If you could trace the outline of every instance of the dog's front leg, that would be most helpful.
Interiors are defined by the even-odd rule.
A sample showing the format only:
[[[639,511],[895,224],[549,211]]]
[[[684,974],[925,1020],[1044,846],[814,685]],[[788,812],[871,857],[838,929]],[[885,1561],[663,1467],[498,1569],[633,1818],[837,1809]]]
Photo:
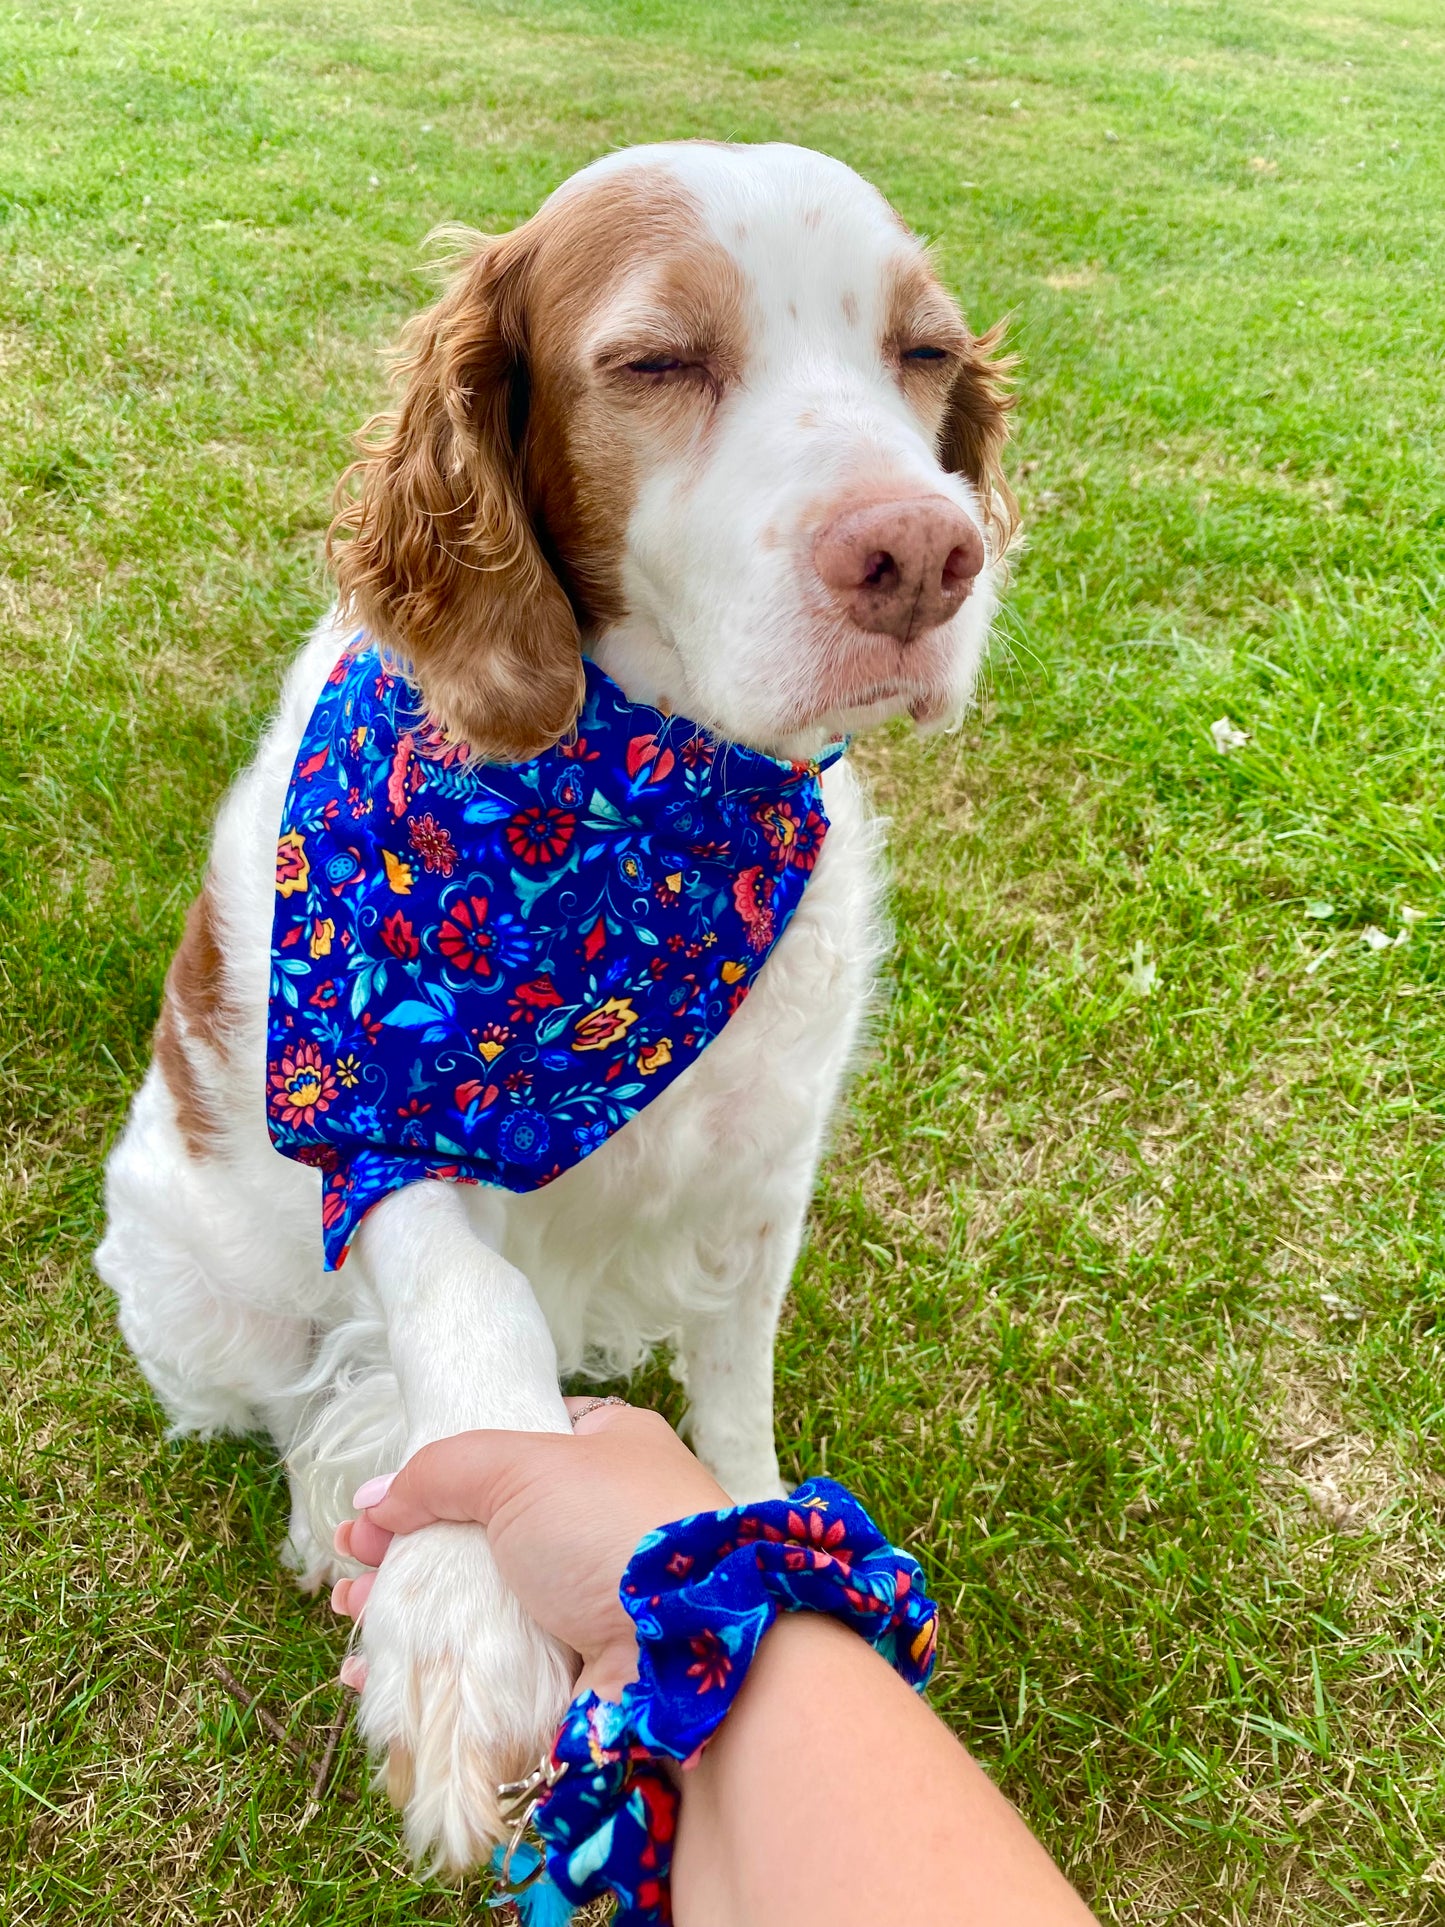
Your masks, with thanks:
[[[482,1858],[501,1833],[495,1787],[528,1771],[549,1745],[571,1691],[572,1657],[537,1629],[502,1582],[481,1528],[441,1523],[391,1544],[367,1604],[360,1635],[367,1675],[359,1712],[363,1735],[387,1760],[387,1789],[405,1812],[410,1844],[450,1870],[463,1870]],[[569,1423],[559,1390],[553,1342],[528,1280],[476,1234],[459,1188],[428,1180],[395,1194],[368,1213],[359,1235],[358,1254],[382,1304],[405,1417],[407,1455],[436,1438],[478,1427],[565,1431]]]
[[[724,1256],[736,1272],[731,1300],[721,1313],[693,1315],[683,1326],[679,1347],[689,1399],[686,1430],[693,1449],[737,1502],[782,1496],[774,1433],[774,1346],[779,1315],[793,1273],[806,1215],[806,1189],[797,1196],[775,1198],[772,1211],[758,1213],[737,1229]]]

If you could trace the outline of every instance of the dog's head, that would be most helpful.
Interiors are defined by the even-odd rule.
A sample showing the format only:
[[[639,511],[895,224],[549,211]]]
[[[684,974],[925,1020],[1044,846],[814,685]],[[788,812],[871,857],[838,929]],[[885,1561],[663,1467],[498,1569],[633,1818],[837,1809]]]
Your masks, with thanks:
[[[900,712],[930,723],[955,715],[970,694],[1016,512],[1000,467],[1008,404],[992,337],[972,334],[916,241],[880,195],[843,164],[800,148],[694,143],[635,149],[605,157],[566,182],[524,226],[494,241],[474,237],[446,294],[406,330],[400,407],[374,423],[331,537],[343,604],[410,663],[434,715],[486,757],[518,760],[550,746],[574,723],[585,645],[640,699],[669,704],[733,740],[782,753],[803,754],[830,736]]]

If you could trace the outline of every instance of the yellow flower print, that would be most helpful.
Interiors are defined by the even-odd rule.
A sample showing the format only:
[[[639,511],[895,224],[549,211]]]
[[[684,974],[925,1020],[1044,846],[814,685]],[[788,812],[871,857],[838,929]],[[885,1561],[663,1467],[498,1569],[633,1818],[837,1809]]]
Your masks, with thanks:
[[[305,854],[303,833],[289,830],[278,839],[276,869],[276,891],[282,897],[305,892],[309,886],[309,861]]]
[[[937,1635],[937,1617],[930,1617],[918,1630],[910,1646],[910,1656],[916,1666],[921,1669],[927,1666],[931,1659]]]
[[[481,1033],[476,1046],[477,1052],[489,1065],[501,1054],[511,1040],[513,1034],[509,1026],[493,1023],[487,1025]]]
[[[577,1051],[602,1049],[618,1041],[638,1019],[630,998],[610,998],[595,1009],[585,1014],[576,1021],[572,1050]]]
[[[741,962],[729,960],[723,963],[720,970],[721,979],[729,985],[737,983],[746,973],[746,965]]]
[[[671,1039],[664,1037],[645,1047],[638,1053],[637,1066],[642,1075],[651,1075],[671,1061],[672,1055]]]
[[[335,924],[333,919],[315,918],[312,924],[309,947],[311,959],[318,959],[330,954],[335,933]]]
[[[404,895],[410,893],[414,880],[414,873],[411,865],[388,850],[383,849],[382,853],[387,883],[394,894]]]
[[[334,1067],[337,1080],[347,1089],[355,1088],[358,1082],[359,1060],[355,1054],[351,1053],[339,1056]]]

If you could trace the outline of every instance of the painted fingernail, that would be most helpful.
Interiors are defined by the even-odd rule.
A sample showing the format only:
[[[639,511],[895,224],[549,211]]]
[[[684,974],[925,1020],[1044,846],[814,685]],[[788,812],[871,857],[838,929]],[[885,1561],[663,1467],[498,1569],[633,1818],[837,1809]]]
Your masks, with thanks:
[[[347,1654],[339,1670],[338,1678],[343,1685],[359,1692],[364,1686],[366,1678],[366,1664],[364,1658],[358,1653]]]
[[[380,1503],[386,1495],[396,1476],[395,1472],[375,1477],[367,1481],[358,1488],[354,1494],[352,1503],[355,1510],[360,1511]]]
[[[334,1585],[331,1593],[330,1601],[333,1611],[343,1614],[347,1612],[347,1601],[352,1582],[349,1578],[343,1578]]]
[[[350,1540],[352,1525],[352,1521],[343,1521],[335,1530],[333,1537],[333,1546],[335,1551],[342,1556],[350,1556]]]

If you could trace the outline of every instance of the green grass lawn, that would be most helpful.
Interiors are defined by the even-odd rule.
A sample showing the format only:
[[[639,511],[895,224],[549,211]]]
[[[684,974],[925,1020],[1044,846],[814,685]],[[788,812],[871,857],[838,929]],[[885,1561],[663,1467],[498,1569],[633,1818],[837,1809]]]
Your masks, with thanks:
[[[163,970],[199,875],[212,807],[264,721],[287,654],[326,600],[318,545],[350,433],[381,396],[379,347],[422,299],[421,237],[445,217],[503,228],[607,146],[683,134],[804,141],[855,163],[927,234],[976,324],[1011,313],[1021,392],[1014,466],[1029,531],[980,711],[961,735],[925,746],[901,732],[859,750],[892,817],[898,934],[891,992],[820,1194],[779,1361],[784,1463],[848,1479],[923,1556],[949,1613],[937,1702],[1110,1921],[1378,1924],[1445,1919],[1445,1593],[1442,935],[1445,931],[1440,216],[1445,200],[1445,23],[1436,0],[1380,0],[1327,12],[1285,3],[939,4],[206,0],[36,1],[0,20],[0,782],[4,1296],[0,1304],[0,1859],[6,1923],[461,1923],[479,1900],[418,1881],[349,1738],[340,1765],[356,1804],[312,1806],[305,1768],[230,1700],[207,1663],[222,1658],[311,1749],[338,1710],[338,1630],[279,1573],[282,1482],[259,1445],[168,1443],[91,1270],[103,1153],[145,1064]],[[1209,726],[1226,716],[1249,740],[1222,753]]]

